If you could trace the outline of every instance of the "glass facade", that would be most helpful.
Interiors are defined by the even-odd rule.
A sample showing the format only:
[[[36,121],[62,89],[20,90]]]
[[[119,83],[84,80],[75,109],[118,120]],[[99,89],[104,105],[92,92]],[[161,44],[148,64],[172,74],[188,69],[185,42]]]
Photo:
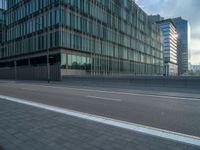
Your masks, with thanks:
[[[190,26],[187,20],[185,20],[180,17],[178,18],[174,18],[173,21],[175,23],[179,37],[178,38],[178,69],[179,75],[181,75],[188,72],[189,68],[189,63],[191,63],[191,53],[189,49],[190,41]]]
[[[0,8],[0,43],[1,47],[4,40],[5,36],[5,30],[4,32],[5,28],[5,11],[4,10]]]
[[[163,68],[162,35],[160,28],[155,24],[151,23],[146,13],[132,0],[48,0],[30,0],[26,1],[20,0],[11,0],[7,2],[6,19],[6,38],[0,51],[0,59],[7,60],[10,58],[16,58],[23,55],[29,57],[33,57],[30,55],[37,53],[42,55],[48,49],[50,50],[50,54],[59,53],[60,57],[59,62],[61,66],[62,70],[66,70],[66,74],[70,72],[85,72],[85,74],[109,75],[114,74],[163,75]]]

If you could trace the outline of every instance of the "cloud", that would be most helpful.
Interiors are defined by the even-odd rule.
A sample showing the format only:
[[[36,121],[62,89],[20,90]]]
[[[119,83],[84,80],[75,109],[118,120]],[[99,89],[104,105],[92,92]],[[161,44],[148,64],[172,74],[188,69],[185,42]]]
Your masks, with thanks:
[[[200,54],[198,52],[196,54],[195,52],[192,56],[192,61],[193,59],[192,64],[199,64],[200,66],[200,60],[199,62]]]
[[[149,14],[159,14],[164,17],[167,18],[172,18],[181,16],[183,18],[189,21],[189,22],[191,26],[191,49],[196,52],[196,51],[200,51],[200,18],[199,20],[200,12],[200,0],[137,0],[137,4],[138,4]],[[200,54],[199,56],[195,56],[195,60],[200,62]]]
[[[138,0],[138,2],[137,3],[150,14],[160,14],[166,18],[171,17],[169,18],[174,17],[181,16],[185,19],[189,20],[194,32],[197,30],[199,30],[200,21],[199,17],[200,15],[200,0],[161,0],[155,0],[151,1],[147,0]]]
[[[200,51],[195,51],[194,49],[193,55],[200,55]]]

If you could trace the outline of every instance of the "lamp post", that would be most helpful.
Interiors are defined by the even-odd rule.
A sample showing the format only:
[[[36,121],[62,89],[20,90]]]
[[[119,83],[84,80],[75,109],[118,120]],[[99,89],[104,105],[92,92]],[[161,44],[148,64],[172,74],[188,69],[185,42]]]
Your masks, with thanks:
[[[17,81],[17,59],[15,57],[14,64],[14,80]],[[16,49],[17,51],[16,44],[16,33],[15,31],[14,38],[14,43],[13,41],[14,48],[14,52],[16,55]]]
[[[49,56],[49,49],[50,45],[49,47],[50,43],[50,39],[49,41],[50,37],[49,32],[49,27],[47,27],[47,37],[48,35],[47,42],[47,79],[49,84],[50,82],[50,69]]]

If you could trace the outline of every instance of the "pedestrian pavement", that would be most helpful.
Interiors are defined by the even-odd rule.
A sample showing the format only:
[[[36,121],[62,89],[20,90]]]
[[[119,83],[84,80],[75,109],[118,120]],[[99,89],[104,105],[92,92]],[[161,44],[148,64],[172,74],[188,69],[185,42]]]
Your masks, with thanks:
[[[38,108],[1,99],[0,100],[0,150],[200,150],[200,147],[198,147],[164,139],[143,134],[124,129],[103,124],[62,114],[43,109]]]

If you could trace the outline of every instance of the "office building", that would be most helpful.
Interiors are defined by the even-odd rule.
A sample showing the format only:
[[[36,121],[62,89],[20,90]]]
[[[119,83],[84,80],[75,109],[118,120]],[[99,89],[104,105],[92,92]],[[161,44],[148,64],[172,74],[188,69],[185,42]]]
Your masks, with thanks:
[[[165,19],[159,15],[151,15],[149,17],[152,22],[156,22],[160,27],[162,31],[163,35],[163,52],[164,70],[164,75],[167,76],[177,76],[178,74],[177,57],[177,46],[178,34],[176,30],[176,26],[175,25],[171,19]]]
[[[178,53],[178,71],[179,75],[182,75],[187,73],[190,69],[189,67],[189,63],[191,63],[191,53],[189,49],[190,43],[190,26],[187,20],[185,20],[180,17],[172,19],[174,23],[176,26],[177,31],[178,35],[178,45],[177,49]]]
[[[191,65],[190,68],[191,66],[191,71],[196,72],[200,72],[200,65]]]
[[[177,76],[178,74],[177,57],[177,43],[178,35],[176,31],[176,28],[174,24],[171,19],[166,19],[168,20],[164,20],[157,22],[162,30],[163,34],[163,51],[164,69],[164,75],[167,76]]]
[[[7,1],[6,20],[6,38],[0,51],[0,67],[13,67],[15,63],[17,67],[24,66],[30,66],[28,67],[46,65],[49,60],[50,65],[60,65],[60,76],[71,75],[108,75],[123,74],[146,75],[163,75],[162,34],[158,25],[151,23],[146,13],[132,0],[100,0],[96,1],[92,0],[53,0],[49,1],[37,0],[30,0],[28,1],[18,0]]]

